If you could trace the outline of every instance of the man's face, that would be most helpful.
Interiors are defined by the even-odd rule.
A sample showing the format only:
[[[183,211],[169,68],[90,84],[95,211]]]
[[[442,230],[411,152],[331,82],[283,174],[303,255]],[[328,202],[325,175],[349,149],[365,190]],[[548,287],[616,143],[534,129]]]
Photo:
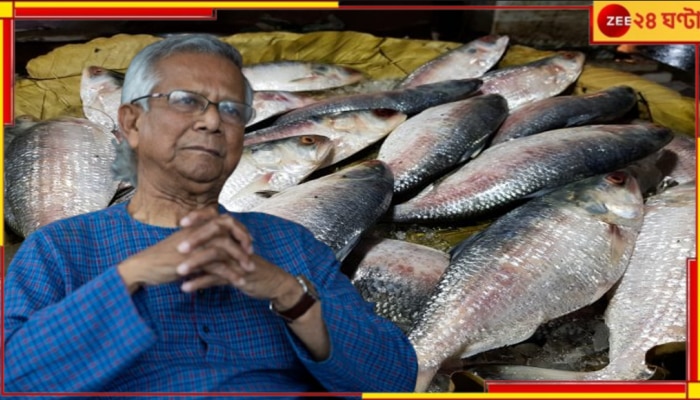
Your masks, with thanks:
[[[139,180],[167,191],[173,190],[204,191],[221,188],[238,163],[242,152],[244,125],[229,123],[222,120],[215,105],[211,104],[202,112],[184,113],[170,107],[166,98],[149,98],[149,111],[138,108],[134,132],[129,135],[129,141],[137,153]],[[225,100],[244,102],[244,88],[241,72],[231,61],[216,55],[192,53],[179,53],[161,60],[155,67],[160,79],[152,93],[169,93],[174,90],[185,90],[197,93],[216,103]]]

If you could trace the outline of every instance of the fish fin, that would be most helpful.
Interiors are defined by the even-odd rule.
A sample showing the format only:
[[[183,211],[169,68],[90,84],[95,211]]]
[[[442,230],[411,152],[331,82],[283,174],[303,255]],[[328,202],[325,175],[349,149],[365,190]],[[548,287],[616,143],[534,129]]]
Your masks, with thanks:
[[[600,113],[594,113],[592,114],[580,114],[569,118],[566,123],[565,128],[578,126],[588,124],[592,121],[595,121],[603,115]]]
[[[257,191],[253,193],[264,198],[269,198],[279,193],[279,191],[269,190],[264,190],[260,191]]]
[[[486,147],[486,143],[484,142],[481,146],[472,152],[470,154],[469,152],[465,153],[459,161],[459,163],[461,163],[477,157]]]
[[[591,374],[587,372],[560,370],[545,368],[522,365],[491,365],[475,366],[468,369],[466,371],[477,376],[485,380],[524,380],[547,381],[577,381],[584,380],[586,375]]]
[[[539,190],[532,193],[526,195],[521,198],[523,199],[532,199],[544,196],[560,188],[559,187],[558,185],[557,187],[545,188]]]
[[[617,265],[623,256],[625,252],[626,245],[619,227],[615,224],[610,223],[608,224],[611,237],[611,260],[613,265]]]
[[[339,262],[342,262],[350,253],[356,246],[359,242],[361,238],[361,235],[357,235],[355,238],[353,238],[346,244],[340,249],[336,252],[336,257]]]
[[[268,189],[270,180],[274,177],[274,172],[269,172],[259,177],[238,191],[236,196],[255,195],[264,198],[269,198],[273,196],[279,192],[279,191]]]
[[[451,249],[450,249],[448,253],[450,257],[450,261],[451,261],[469,247],[484,234],[484,231],[480,231],[468,237],[460,242]]]
[[[309,82],[314,80],[318,78],[315,76],[304,76],[306,77],[302,77],[290,80],[289,82],[298,83]]]

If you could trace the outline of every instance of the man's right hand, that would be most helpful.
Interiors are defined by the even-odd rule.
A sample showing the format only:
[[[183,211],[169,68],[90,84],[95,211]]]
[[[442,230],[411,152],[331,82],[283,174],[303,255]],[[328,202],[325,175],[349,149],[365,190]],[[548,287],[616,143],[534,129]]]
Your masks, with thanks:
[[[154,285],[173,282],[183,278],[176,269],[188,256],[177,251],[177,246],[190,235],[194,228],[185,228],[175,233],[158,243],[126,259],[117,266],[118,271],[125,283],[130,294],[134,293],[141,287],[145,285]]]

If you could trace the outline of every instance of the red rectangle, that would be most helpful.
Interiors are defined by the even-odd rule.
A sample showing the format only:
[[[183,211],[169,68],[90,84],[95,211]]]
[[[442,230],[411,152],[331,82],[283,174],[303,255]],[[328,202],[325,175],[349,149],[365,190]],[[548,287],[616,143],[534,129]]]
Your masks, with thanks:
[[[3,124],[10,124],[13,120],[13,111],[14,99],[13,95],[14,77],[14,20],[10,19],[2,19],[3,41],[2,45],[4,50],[3,65],[4,76],[2,77],[4,90],[3,93],[3,103],[2,118]]]
[[[58,7],[56,8],[19,8],[15,9],[15,15],[17,19],[26,18],[48,18],[52,19],[63,18],[145,18],[151,19],[166,18],[189,19],[214,18],[215,14],[213,8],[64,8]]]
[[[687,380],[694,382],[698,381],[698,347],[697,343],[698,335],[698,311],[697,307],[698,301],[698,283],[697,260],[688,260],[688,305],[687,310],[688,314],[688,338],[687,342],[688,368]]]

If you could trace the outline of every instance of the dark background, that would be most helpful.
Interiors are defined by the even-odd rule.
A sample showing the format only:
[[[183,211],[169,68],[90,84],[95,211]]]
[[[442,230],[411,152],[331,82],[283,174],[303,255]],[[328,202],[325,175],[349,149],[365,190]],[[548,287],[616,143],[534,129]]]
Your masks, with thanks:
[[[490,10],[400,10],[384,11],[370,10],[218,10],[216,20],[196,20],[192,21],[172,20],[147,20],[125,21],[110,20],[98,21],[59,21],[51,20],[35,21],[15,20],[15,72],[23,75],[26,63],[32,58],[69,43],[83,43],[91,39],[120,33],[161,35],[186,32],[204,32],[226,36],[244,32],[284,31],[300,33],[327,30],[359,31],[377,36],[416,39],[432,39],[446,41],[465,42],[490,32],[494,12]]]

